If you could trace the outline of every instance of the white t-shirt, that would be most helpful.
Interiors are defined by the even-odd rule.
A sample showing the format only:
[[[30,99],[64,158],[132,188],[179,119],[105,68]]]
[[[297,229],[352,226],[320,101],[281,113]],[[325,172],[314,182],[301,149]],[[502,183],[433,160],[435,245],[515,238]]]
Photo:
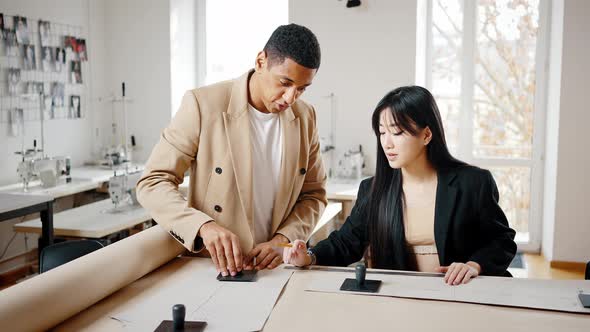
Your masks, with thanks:
[[[254,240],[256,244],[269,241],[274,202],[278,190],[282,155],[282,150],[283,140],[279,114],[267,113],[263,113],[257,110],[253,106],[248,105],[250,125],[250,137],[252,150],[253,172],[253,208]]]

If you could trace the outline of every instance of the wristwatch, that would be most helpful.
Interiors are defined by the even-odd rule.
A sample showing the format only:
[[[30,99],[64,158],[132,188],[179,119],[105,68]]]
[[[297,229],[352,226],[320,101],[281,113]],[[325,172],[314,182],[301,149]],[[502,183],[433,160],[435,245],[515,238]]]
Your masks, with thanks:
[[[315,254],[311,249],[312,248],[308,248],[307,250],[307,254],[311,257],[311,261],[310,265],[315,265],[316,263],[317,258]]]

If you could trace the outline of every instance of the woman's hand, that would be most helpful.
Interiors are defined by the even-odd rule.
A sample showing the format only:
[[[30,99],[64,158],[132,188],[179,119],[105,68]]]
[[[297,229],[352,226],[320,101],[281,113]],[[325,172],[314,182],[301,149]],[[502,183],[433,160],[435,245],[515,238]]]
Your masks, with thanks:
[[[254,269],[258,270],[262,270],[266,268],[273,269],[279,266],[282,262],[281,251],[276,251],[277,245],[289,243],[289,239],[281,234],[276,234],[270,241],[261,243],[255,246],[246,256],[244,260],[245,262],[245,269],[248,270]],[[256,266],[254,266],[254,258],[256,258]]]
[[[477,277],[481,272],[481,268],[479,264],[470,260],[469,262],[465,263],[459,263],[455,262],[448,266],[443,266],[436,269],[439,273],[445,273],[444,280],[448,285],[458,285],[462,283],[465,284],[469,282],[473,278]]]
[[[308,254],[306,245],[304,241],[300,240],[295,240],[290,248],[285,248],[283,252],[283,259],[284,263],[289,264],[300,267],[310,265],[311,263],[311,258]]]

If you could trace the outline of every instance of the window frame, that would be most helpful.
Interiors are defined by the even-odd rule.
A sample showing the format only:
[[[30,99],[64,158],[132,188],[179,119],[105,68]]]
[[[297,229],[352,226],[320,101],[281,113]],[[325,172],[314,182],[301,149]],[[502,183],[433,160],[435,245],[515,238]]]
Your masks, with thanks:
[[[528,226],[529,234],[528,238],[522,237],[516,239],[519,251],[530,252],[540,252],[542,235],[543,202],[545,146],[545,133],[547,109],[547,94],[550,8],[552,0],[539,0],[539,31],[536,44],[535,65],[535,73],[536,87],[534,99],[532,154],[531,158],[489,158],[475,157],[473,151],[473,135],[474,131],[473,120],[474,115],[473,106],[475,75],[475,50],[477,26],[477,1],[464,0],[461,76],[461,107],[459,119],[459,136],[457,144],[457,157],[467,162],[484,168],[497,167],[528,167],[530,171],[530,204]],[[425,36],[417,36],[426,40],[424,48],[424,75],[423,80],[427,88],[432,90],[433,20],[433,6],[436,0],[426,0],[426,6],[419,5],[425,18]]]

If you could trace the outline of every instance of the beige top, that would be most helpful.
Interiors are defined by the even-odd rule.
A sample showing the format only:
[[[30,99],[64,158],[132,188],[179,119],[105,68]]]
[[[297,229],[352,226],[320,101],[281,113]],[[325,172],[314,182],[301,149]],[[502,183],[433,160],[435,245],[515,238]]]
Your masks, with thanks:
[[[434,235],[434,223],[435,195],[426,201],[406,202],[404,213],[404,221],[406,241],[407,246],[416,271],[425,272],[435,272],[435,268],[440,266]]]

